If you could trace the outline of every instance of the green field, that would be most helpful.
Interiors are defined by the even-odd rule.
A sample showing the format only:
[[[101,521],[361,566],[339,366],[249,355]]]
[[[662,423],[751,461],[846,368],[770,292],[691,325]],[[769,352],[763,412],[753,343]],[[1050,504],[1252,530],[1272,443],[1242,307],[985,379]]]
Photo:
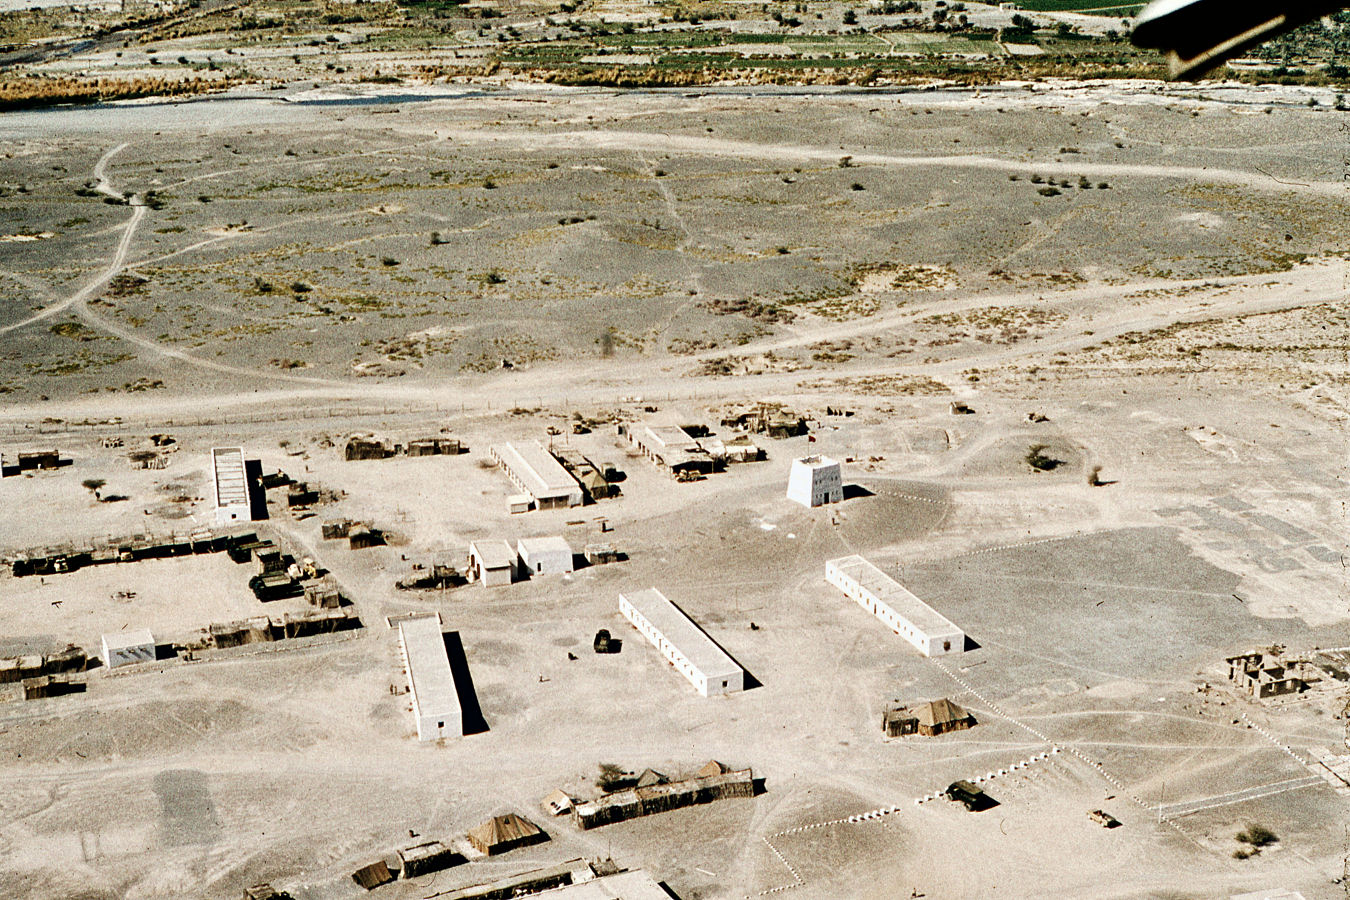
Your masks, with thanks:
[[[1018,6],[1029,11],[1065,11],[1114,17],[1132,16],[1137,14],[1144,4],[1128,4],[1112,6],[1102,4],[1101,0],[1019,0]]]

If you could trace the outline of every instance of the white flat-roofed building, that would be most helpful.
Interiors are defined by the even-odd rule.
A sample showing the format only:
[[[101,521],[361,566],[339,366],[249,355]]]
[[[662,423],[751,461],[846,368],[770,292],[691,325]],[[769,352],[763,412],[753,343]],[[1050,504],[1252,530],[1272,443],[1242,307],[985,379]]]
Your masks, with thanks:
[[[419,741],[429,741],[447,737],[457,737],[463,734],[462,714],[453,674],[446,651],[439,616],[432,614],[403,620],[398,623],[401,649],[407,675]]]
[[[700,445],[698,441],[682,428],[676,425],[644,425],[635,426],[630,433],[631,441],[650,458],[669,460],[683,454],[697,451]]]
[[[671,895],[654,879],[643,870],[638,869],[573,883],[545,894],[552,900],[669,900]]]
[[[156,660],[156,645],[151,630],[142,630],[102,635],[101,646],[104,664],[110,669],[125,665]]]
[[[620,594],[619,607],[621,612],[694,686],[705,697],[741,691],[744,687],[744,670],[675,604],[670,601],[658,590],[653,588],[636,592],[630,595]]]
[[[964,652],[965,632],[861,556],[855,555],[828,561],[826,565],[826,581],[835,586],[879,618],[927,657]]]
[[[252,520],[245,466],[242,447],[212,448],[217,526],[236,522]]]
[[[518,541],[517,548],[521,568],[531,576],[562,574],[574,571],[573,552],[571,547],[562,536],[549,536],[547,537],[525,538]]]
[[[472,541],[469,546],[468,576],[470,580],[479,580],[486,586],[510,585],[516,578],[517,554],[506,541],[502,540]]]
[[[583,504],[584,494],[581,485],[542,444],[536,441],[508,443],[491,446],[489,452],[519,491],[529,494],[538,509],[575,507]]]
[[[841,469],[839,462],[826,456],[808,456],[793,461],[787,491],[787,498],[808,507],[816,507],[828,503],[839,502],[843,500]]]

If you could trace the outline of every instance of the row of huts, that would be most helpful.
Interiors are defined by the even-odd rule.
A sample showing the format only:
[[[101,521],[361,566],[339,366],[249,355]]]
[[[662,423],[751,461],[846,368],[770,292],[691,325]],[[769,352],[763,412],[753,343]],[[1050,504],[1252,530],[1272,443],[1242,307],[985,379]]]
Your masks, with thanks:
[[[352,879],[363,888],[370,890],[398,879],[410,879],[463,864],[468,861],[463,852],[439,840],[429,840],[401,849],[390,855],[353,871]],[[471,849],[485,856],[494,856],[522,847],[548,841],[548,834],[523,816],[513,812],[494,816],[467,832],[464,837]]]

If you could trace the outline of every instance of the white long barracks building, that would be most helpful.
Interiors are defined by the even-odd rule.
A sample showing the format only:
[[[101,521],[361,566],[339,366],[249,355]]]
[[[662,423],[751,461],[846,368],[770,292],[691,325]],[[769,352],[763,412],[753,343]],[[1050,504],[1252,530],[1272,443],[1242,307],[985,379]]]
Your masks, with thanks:
[[[252,520],[245,465],[242,447],[212,448],[212,454],[216,507],[216,522],[219,527],[235,522]]]
[[[530,495],[538,509],[568,508],[583,505],[584,494],[580,484],[543,445],[536,441],[526,441],[518,444],[506,443],[491,446],[488,451],[518,490]]]
[[[450,666],[438,615],[432,614],[401,620],[398,625],[401,648],[407,674],[419,741],[463,736],[462,712],[452,670]]]
[[[621,612],[704,697],[743,691],[744,687],[744,670],[677,606],[666,598],[660,591],[653,588],[636,592],[630,595],[620,594],[619,607]]]
[[[855,555],[828,561],[825,568],[825,580],[838,588],[880,619],[925,655],[931,657],[964,651],[965,633],[954,624],[878,568],[860,556]]]

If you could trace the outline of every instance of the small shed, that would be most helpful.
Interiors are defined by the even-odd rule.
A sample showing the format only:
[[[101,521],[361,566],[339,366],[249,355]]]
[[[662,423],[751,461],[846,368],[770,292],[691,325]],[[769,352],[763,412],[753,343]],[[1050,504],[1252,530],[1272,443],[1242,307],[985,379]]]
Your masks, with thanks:
[[[665,784],[669,782],[669,778],[664,774],[650,768],[646,768],[639,776],[635,787],[642,788]]]
[[[376,529],[363,525],[354,525],[348,533],[349,548],[354,550],[385,545],[383,533]]]
[[[335,582],[327,579],[316,584],[305,585],[304,594],[309,605],[325,609],[333,609],[341,607],[341,594]]]
[[[902,706],[886,710],[883,714],[882,731],[889,737],[900,737],[917,733],[919,721],[916,715],[907,707]]]
[[[562,536],[549,536],[518,540],[517,550],[522,570],[532,576],[571,573],[574,569],[572,548]]]
[[[351,877],[357,884],[369,891],[395,880],[387,864],[383,859],[362,867],[353,872]]]
[[[243,900],[291,900],[290,894],[277,890],[269,883],[263,882],[244,889]]]
[[[275,572],[284,572],[287,567],[285,558],[280,550],[274,546],[264,547],[253,550],[253,558],[256,565],[258,574],[263,575]]]
[[[466,861],[462,855],[438,841],[434,840],[399,850],[398,855],[402,865],[402,878],[406,879],[452,867]]]
[[[560,789],[556,789],[543,798],[542,805],[551,815],[558,816],[571,811],[573,804],[572,797]]]
[[[350,520],[346,519],[324,521],[321,526],[321,532],[322,538],[326,540],[346,538],[348,535],[353,524]]]
[[[506,541],[498,540],[470,542],[469,550],[468,573],[470,580],[479,580],[486,586],[510,585],[515,579],[517,555]]]
[[[461,453],[461,444],[458,439],[450,438],[424,438],[409,441],[406,450],[406,454],[411,457],[415,457],[439,455],[457,455]]]
[[[103,635],[101,641],[104,664],[110,669],[130,664],[154,660],[156,656],[156,645],[151,632],[147,629]]]
[[[507,497],[508,512],[511,514],[519,514],[528,512],[532,506],[533,498],[528,494],[512,494]]]
[[[515,813],[496,816],[471,830],[467,834],[470,844],[480,852],[490,856],[506,852],[518,847],[531,845],[549,840],[548,835],[531,822]]]
[[[697,771],[694,777],[699,778],[711,778],[720,776],[728,773],[732,771],[729,767],[716,760],[711,760]]]
[[[350,437],[345,447],[344,455],[346,460],[384,459],[393,455],[393,449],[384,441],[376,438],[372,435],[361,436],[359,435]]]

